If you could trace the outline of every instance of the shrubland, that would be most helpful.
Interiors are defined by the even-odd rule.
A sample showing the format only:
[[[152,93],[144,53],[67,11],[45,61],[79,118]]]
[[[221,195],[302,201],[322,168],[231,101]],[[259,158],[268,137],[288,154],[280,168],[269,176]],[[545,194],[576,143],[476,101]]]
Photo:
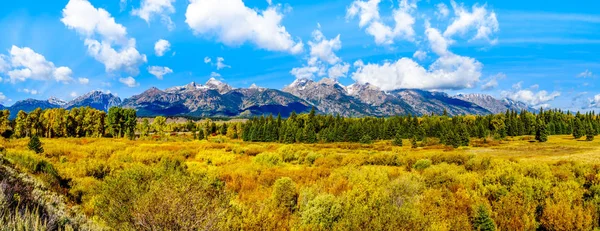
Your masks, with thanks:
[[[394,141],[376,141],[370,144],[348,143],[294,144],[246,142],[221,136],[211,136],[202,140],[194,139],[189,133],[162,138],[133,140],[113,138],[40,138],[45,152],[40,154],[28,149],[29,138],[2,140],[0,144],[5,161],[20,171],[33,175],[47,190],[59,194],[73,208],[93,221],[98,229],[131,230],[265,230],[470,230],[590,230],[599,226],[600,210],[600,165],[594,155],[600,148],[593,142],[575,142],[571,136],[550,136],[546,143],[531,143],[528,137],[517,137],[486,143],[485,147],[469,147],[451,148],[431,142],[419,141],[418,148],[394,145]],[[485,143],[482,139],[473,138],[472,143]]]

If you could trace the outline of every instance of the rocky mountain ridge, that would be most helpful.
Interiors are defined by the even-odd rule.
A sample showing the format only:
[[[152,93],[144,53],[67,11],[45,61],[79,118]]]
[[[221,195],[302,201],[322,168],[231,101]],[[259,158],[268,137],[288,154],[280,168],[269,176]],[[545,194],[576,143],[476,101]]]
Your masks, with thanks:
[[[136,109],[139,116],[175,116],[208,117],[222,116],[226,117],[263,115],[281,113],[284,117],[294,111],[299,113],[308,111],[314,106],[320,113],[359,117],[364,116],[377,116],[441,114],[445,111],[451,115],[503,113],[506,109],[536,111],[524,103],[505,99],[497,99],[489,95],[481,94],[462,94],[451,96],[446,93],[413,89],[402,89],[391,91],[383,91],[374,85],[355,83],[347,87],[332,79],[324,78],[319,81],[299,79],[279,90],[260,87],[253,84],[250,88],[235,88],[212,77],[204,85],[193,82],[186,85],[167,88],[163,90],[153,87],[139,94],[122,100],[116,95],[99,91],[93,91],[67,102],[53,97],[47,100],[28,99],[19,101],[9,107],[0,107],[9,109],[13,119],[20,110],[28,112],[38,108],[63,108],[68,109],[87,106],[100,110],[107,111],[110,107],[117,106]]]

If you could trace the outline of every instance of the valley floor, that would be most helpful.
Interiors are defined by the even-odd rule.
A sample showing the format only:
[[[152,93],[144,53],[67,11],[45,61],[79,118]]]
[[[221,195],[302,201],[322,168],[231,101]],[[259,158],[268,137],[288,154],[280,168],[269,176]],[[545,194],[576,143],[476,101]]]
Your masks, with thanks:
[[[121,230],[181,229],[262,230],[459,230],[496,228],[502,230],[590,230],[599,226],[600,212],[600,141],[578,141],[569,136],[551,136],[546,143],[534,142],[533,137],[510,137],[503,141],[471,140],[471,146],[454,149],[439,145],[412,148],[407,139],[402,147],[392,146],[391,141],[381,141],[370,144],[343,143],[309,144],[251,143],[219,137],[200,141],[182,136],[132,141],[123,139],[85,138],[42,139],[44,152],[38,155],[27,149],[28,139],[0,140],[0,153],[7,162],[21,171],[34,175],[50,189],[62,195],[76,211],[81,211],[103,228]]]

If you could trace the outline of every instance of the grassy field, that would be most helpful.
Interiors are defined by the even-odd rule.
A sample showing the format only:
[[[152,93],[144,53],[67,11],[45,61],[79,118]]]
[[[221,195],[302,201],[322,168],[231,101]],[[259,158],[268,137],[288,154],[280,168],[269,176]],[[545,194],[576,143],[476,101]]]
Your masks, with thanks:
[[[546,143],[533,142],[532,137],[514,137],[501,141],[471,140],[471,146],[454,149],[439,145],[411,148],[409,144],[401,147],[391,145],[391,141],[380,141],[369,145],[352,143],[308,144],[252,143],[218,137],[200,141],[185,137],[171,137],[159,140],[131,140],[102,138],[78,138],[42,139],[44,151],[41,155],[27,150],[28,139],[1,140],[4,158],[22,170],[35,175],[54,191],[66,196],[68,203],[91,218],[101,227],[109,229],[176,229],[187,227],[229,230],[290,229],[311,230],[464,230],[483,227],[480,221],[490,221],[499,230],[587,230],[598,227],[600,204],[600,141],[587,142],[573,140],[572,136],[552,136]],[[188,222],[198,217],[203,217],[200,222]],[[45,163],[50,163],[53,170],[48,170]]]

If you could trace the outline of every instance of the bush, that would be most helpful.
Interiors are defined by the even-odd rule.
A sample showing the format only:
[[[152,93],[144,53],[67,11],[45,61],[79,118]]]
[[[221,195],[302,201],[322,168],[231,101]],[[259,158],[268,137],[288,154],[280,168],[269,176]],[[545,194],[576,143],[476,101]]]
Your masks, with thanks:
[[[298,147],[297,149],[297,146],[291,145],[286,145],[282,146],[277,150],[281,157],[284,162],[293,162],[298,160],[299,158],[298,151],[300,151]]]
[[[413,169],[421,171],[425,169],[426,169],[432,165],[431,160],[427,159],[421,159],[417,161],[416,162],[413,166]]]
[[[313,165],[317,159],[323,157],[323,155],[314,152],[310,152],[305,156],[304,161],[304,163],[311,165]]]
[[[342,207],[333,195],[327,194],[325,195],[320,195],[308,202],[308,203],[305,207],[301,213],[302,224],[309,229],[324,230],[331,230],[334,224],[341,218],[342,212]]]
[[[291,211],[295,210],[298,198],[298,194],[296,191],[296,186],[292,179],[288,177],[284,177],[275,181],[272,194],[272,198],[276,206],[280,208],[283,208],[291,212]]]
[[[263,153],[259,154],[253,158],[253,161],[256,163],[268,165],[277,165],[282,162],[281,157],[278,155],[274,153],[268,152]]]
[[[31,137],[28,144],[28,149],[33,151],[38,154],[40,154],[44,152],[44,150],[42,146],[43,145],[41,141],[39,140],[38,136],[35,135]]]

